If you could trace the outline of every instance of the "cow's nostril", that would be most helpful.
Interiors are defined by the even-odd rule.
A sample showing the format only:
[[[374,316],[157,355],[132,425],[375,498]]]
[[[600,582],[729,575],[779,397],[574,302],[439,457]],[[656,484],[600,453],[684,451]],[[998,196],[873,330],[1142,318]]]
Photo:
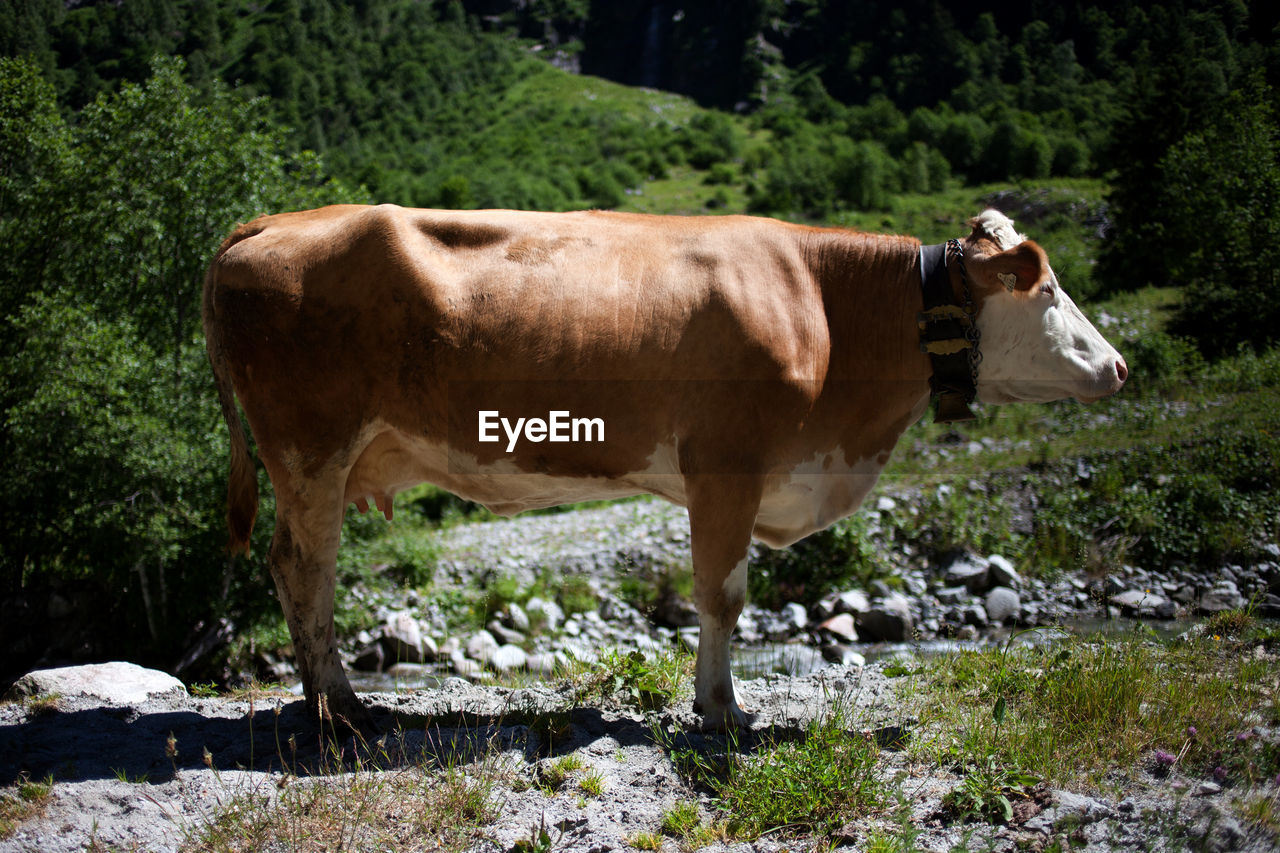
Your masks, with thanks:
[[[1125,362],[1122,358],[1117,360],[1116,365],[1116,370],[1119,381],[1123,383],[1127,380],[1128,374],[1128,370]]]

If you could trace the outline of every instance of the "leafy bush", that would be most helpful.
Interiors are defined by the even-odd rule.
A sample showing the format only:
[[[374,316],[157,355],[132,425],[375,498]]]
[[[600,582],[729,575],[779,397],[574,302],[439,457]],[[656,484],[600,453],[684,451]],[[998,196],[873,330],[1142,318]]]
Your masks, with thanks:
[[[830,592],[866,585],[881,567],[877,553],[869,534],[870,521],[865,514],[855,514],[784,549],[764,551],[752,564],[748,582],[750,600],[763,607],[776,609],[788,602],[812,603]]]
[[[197,630],[220,617],[252,621],[270,602],[261,592],[266,576],[237,569],[224,554],[225,432],[221,424],[199,328],[199,296],[204,268],[226,231],[258,212],[352,198],[354,194],[326,180],[314,155],[286,155],[280,137],[268,130],[262,103],[245,101],[218,87],[204,97],[185,83],[179,60],[158,60],[148,81],[98,99],[69,127],[53,107],[52,92],[26,62],[5,60],[0,67],[0,161],[6,164],[0,222],[10,253],[29,259],[0,278],[0,303],[7,308],[0,380],[0,450],[10,463],[0,494],[0,576],[6,596],[22,589],[65,587],[93,606],[93,618],[113,627],[99,635],[115,646],[95,653],[126,654],[170,666]],[[261,554],[270,529],[268,503],[254,541]],[[21,218],[29,214],[58,227],[38,228]]]

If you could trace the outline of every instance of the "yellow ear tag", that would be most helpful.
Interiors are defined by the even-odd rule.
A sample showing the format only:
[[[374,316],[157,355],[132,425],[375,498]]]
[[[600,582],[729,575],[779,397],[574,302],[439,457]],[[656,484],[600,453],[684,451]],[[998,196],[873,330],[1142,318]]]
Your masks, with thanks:
[[[1007,291],[1011,292],[1016,288],[1017,280],[1016,275],[1012,273],[997,273],[997,277],[1005,287]]]

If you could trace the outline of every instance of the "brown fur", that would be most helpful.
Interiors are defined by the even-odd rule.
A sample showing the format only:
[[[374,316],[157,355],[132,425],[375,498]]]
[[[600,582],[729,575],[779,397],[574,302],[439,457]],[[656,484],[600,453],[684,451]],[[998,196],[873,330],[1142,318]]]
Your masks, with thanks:
[[[393,494],[425,480],[506,513],[579,500],[652,492],[690,509],[696,596],[710,653],[699,655],[698,703],[716,726],[739,720],[727,663],[728,636],[742,606],[743,573],[734,574],[753,535],[772,545],[788,544],[856,510],[903,431],[925,410],[930,364],[918,347],[916,316],[921,307],[918,241],[744,217],[686,218],[603,213],[454,212],[341,206],[266,217],[236,230],[220,248],[205,282],[204,323],[222,411],[232,435],[228,515],[233,549],[246,551],[257,505],[256,479],[234,403],[238,396],[276,494],[277,521],[270,559],[309,702],[355,720],[363,712],[338,662],[332,616],[335,562],[344,506],[374,502],[389,514]],[[606,440],[600,444],[492,443],[478,441],[479,409],[499,410],[504,417],[543,417],[555,409],[605,421]],[[1037,247],[983,266],[991,240],[976,230],[967,243],[980,279],[1011,264],[1021,275],[1044,254]]]

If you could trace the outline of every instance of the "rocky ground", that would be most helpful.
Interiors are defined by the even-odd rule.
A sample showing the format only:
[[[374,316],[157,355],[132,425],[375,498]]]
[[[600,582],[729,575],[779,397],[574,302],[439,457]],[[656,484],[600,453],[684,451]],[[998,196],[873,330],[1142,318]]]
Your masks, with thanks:
[[[80,667],[62,681],[30,687],[36,697],[0,705],[0,783],[12,784],[20,772],[36,780],[52,773],[54,784],[41,810],[0,841],[0,852],[31,851],[209,849],[206,825],[221,812],[283,797],[286,784],[303,785],[310,768],[323,768],[317,782],[339,787],[357,775],[354,741],[345,743],[341,773],[322,750],[299,701],[273,694],[237,700],[193,698],[162,674],[138,669],[99,671]],[[530,850],[599,851],[632,849],[637,839],[656,831],[675,803],[693,801],[708,819],[715,819],[714,802],[678,773],[669,753],[674,743],[711,753],[725,748],[723,737],[697,735],[687,701],[649,717],[608,697],[582,706],[562,687],[505,688],[477,686],[454,676],[433,690],[367,696],[382,722],[393,732],[372,775],[394,776],[427,754],[459,754],[461,763],[484,761],[495,784],[488,792],[490,818],[468,835],[463,849],[482,851]],[[1007,824],[961,822],[948,814],[942,798],[960,782],[954,774],[912,761],[900,742],[913,736],[912,721],[902,717],[893,682],[875,665],[864,667],[834,666],[803,677],[771,676],[742,682],[742,699],[757,715],[751,732],[742,734],[736,748],[749,753],[759,744],[799,735],[807,723],[841,707],[851,725],[883,744],[875,772],[905,796],[898,809],[880,809],[817,839],[769,833],[749,843],[712,840],[699,849],[749,851],[865,849],[870,838],[900,837],[908,826],[916,850],[978,849],[1004,851],[1080,848],[1097,851],[1166,849],[1267,850],[1275,842],[1237,819],[1222,788],[1170,774],[1159,779],[1141,771],[1119,796],[1036,787]],[[537,782],[560,757],[577,754],[583,772],[599,776],[598,792],[585,797],[574,785],[553,789]],[[345,845],[352,849],[436,849],[422,836],[401,847]],[[307,849],[336,849],[333,839],[307,837]],[[521,848],[545,827],[551,846]],[[294,849],[287,824],[276,833],[287,838],[272,849]],[[57,701],[42,703],[37,697],[53,688]],[[289,784],[281,765],[300,771]],[[247,849],[245,840],[217,849]],[[669,837],[663,849],[679,848]],[[555,717],[553,728],[538,722]]]
[[[644,833],[656,832],[674,802],[693,800],[712,821],[715,800],[678,773],[669,752],[676,741],[712,753],[725,745],[698,735],[687,696],[647,718],[622,696],[576,694],[557,674],[569,659],[597,660],[603,649],[697,648],[692,611],[675,593],[642,614],[619,591],[628,572],[647,583],[686,563],[688,528],[683,512],[656,501],[635,501],[598,509],[453,528],[442,536],[436,586],[474,584],[477,572],[507,579],[511,589],[532,589],[549,573],[589,590],[593,609],[569,614],[551,594],[503,604],[487,628],[458,630],[437,603],[416,593],[354,588],[350,599],[377,612],[379,628],[344,640],[349,662],[367,680],[368,698],[392,735],[388,775],[446,742],[469,762],[482,754],[502,768],[489,795],[494,810],[467,842],[473,850],[511,851],[546,827],[552,850],[624,850]],[[1101,578],[1023,579],[1001,555],[960,554],[934,564],[909,554],[898,555],[901,582],[838,591],[809,608],[792,602],[774,611],[749,606],[739,627],[738,644],[742,700],[757,716],[738,748],[801,734],[807,722],[844,707],[852,732],[914,734],[878,652],[920,653],[935,643],[984,643],[1026,626],[1077,626],[1081,620],[1140,617],[1154,624],[1254,603],[1270,609],[1280,574],[1280,558],[1206,575],[1136,570]],[[128,690],[131,676],[89,672],[89,687],[31,686],[32,696],[0,705],[0,785],[53,776],[49,799],[0,843],[0,853],[13,850],[176,849],[199,838],[208,821],[246,796],[277,797],[282,763],[331,783],[346,777],[328,762],[300,701],[286,692],[241,699],[192,697],[174,680]],[[1164,849],[1263,850],[1275,841],[1240,821],[1228,792],[1206,780],[1138,771],[1106,793],[1036,788],[1008,823],[958,823],[941,805],[961,777],[913,759],[885,736],[876,771],[904,794],[901,809],[883,809],[818,839],[771,833],[749,843],[708,842],[710,850],[865,849],[870,838],[914,836],[915,849],[1041,850],[1054,844],[1102,851]],[[592,796],[536,784],[549,761],[576,753],[602,784]],[[890,514],[911,495],[883,495],[871,512]],[[518,689],[490,683],[525,670]],[[559,720],[553,743],[543,722],[549,714]],[[287,681],[287,662],[267,661]],[[354,741],[343,766],[350,774]],[[126,690],[101,696],[105,685]]]
[[[436,586],[488,586],[501,577],[511,589],[531,590],[551,574],[561,589],[571,577],[588,591],[589,610],[568,614],[552,594],[504,604],[484,629],[458,629],[436,603],[397,588],[353,589],[352,598],[376,614],[380,628],[342,639],[357,680],[368,687],[428,685],[452,674],[483,683],[497,674],[523,670],[547,676],[571,657],[594,662],[603,648],[650,651],[678,643],[696,650],[697,624],[692,604],[672,588],[670,578],[688,564],[688,521],[684,510],[656,500],[637,500],[589,510],[454,527],[441,534]],[[1012,630],[1088,626],[1094,631],[1110,622],[1139,617],[1158,629],[1183,630],[1191,617],[1240,608],[1252,599],[1257,615],[1280,617],[1280,547],[1269,545],[1270,559],[1248,566],[1223,566],[1213,572],[1182,570],[1155,572],[1131,566],[1107,576],[1065,575],[1053,581],[1022,578],[1005,556],[956,552],[938,561],[877,541],[876,547],[895,567],[894,579],[834,592],[808,607],[790,601],[775,611],[748,604],[735,632],[740,672],[801,675],[834,663],[850,665],[897,651],[1003,641]],[[879,517],[899,512],[919,496],[884,493],[872,508],[872,538],[878,534]],[[643,614],[628,601],[622,590],[627,581],[663,591]],[[287,680],[293,673],[287,662],[271,660],[269,675]]]

